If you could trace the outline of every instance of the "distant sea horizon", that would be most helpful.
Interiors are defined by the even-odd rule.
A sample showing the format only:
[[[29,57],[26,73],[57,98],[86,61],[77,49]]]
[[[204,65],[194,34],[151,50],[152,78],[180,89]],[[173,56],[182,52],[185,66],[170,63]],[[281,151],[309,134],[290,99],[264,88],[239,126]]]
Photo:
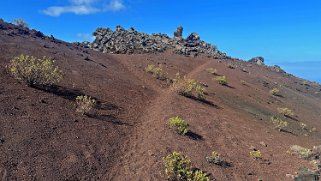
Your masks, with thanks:
[[[297,77],[305,79],[309,81],[313,81],[318,83],[321,84],[321,61],[308,61],[302,62],[304,61],[298,62],[283,62],[269,61],[271,62],[267,62],[267,64],[272,65],[277,65],[279,66],[288,73],[293,75]]]

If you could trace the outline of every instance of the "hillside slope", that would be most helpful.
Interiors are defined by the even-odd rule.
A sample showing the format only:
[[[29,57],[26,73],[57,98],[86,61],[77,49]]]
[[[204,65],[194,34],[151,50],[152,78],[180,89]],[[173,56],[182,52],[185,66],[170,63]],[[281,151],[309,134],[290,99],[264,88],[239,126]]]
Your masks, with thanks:
[[[312,167],[309,162],[285,153],[292,145],[299,145],[310,148],[320,143],[321,99],[320,86],[285,74],[276,72],[267,67],[232,59],[214,59],[203,57],[185,57],[167,52],[154,54],[110,55],[83,48],[77,45],[63,42],[52,37],[38,36],[37,32],[33,32],[0,21],[0,113],[1,117],[0,122],[0,168],[1,178],[8,180],[166,180],[162,157],[174,151],[182,152],[192,160],[194,166],[211,174],[211,178],[218,180],[286,180],[285,174],[293,174],[302,166]],[[21,54],[25,54],[41,57],[45,56],[54,58],[55,62],[63,71],[64,78],[57,88],[50,91],[46,91],[28,87],[13,78],[7,71],[5,67],[12,58]],[[144,70],[148,64],[161,64],[168,77],[174,78],[177,72],[199,81],[206,85],[206,99],[210,104],[178,95],[166,82],[158,80]],[[98,100],[95,115],[90,117],[76,113],[75,97],[84,94],[92,96]],[[168,118],[179,115],[188,122],[191,132],[186,136],[179,135],[168,127]],[[215,150],[219,152],[231,166],[225,168],[207,163],[205,157]],[[279,116],[290,124],[282,133],[276,130],[270,120],[271,116]],[[217,69],[217,74],[227,76],[228,86],[219,85],[206,70],[211,67]],[[276,109],[282,107],[286,107],[294,111],[295,115],[291,118],[281,116]],[[254,148],[261,150],[263,159],[257,160],[250,157],[249,153]],[[268,92],[275,87],[279,88],[281,96],[273,96]],[[301,129],[301,122],[307,125],[305,129]]]

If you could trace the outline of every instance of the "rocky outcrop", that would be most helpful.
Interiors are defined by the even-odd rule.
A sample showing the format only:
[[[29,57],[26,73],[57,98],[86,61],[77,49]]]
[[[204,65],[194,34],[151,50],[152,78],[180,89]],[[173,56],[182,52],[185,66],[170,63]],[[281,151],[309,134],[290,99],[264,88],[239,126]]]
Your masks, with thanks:
[[[281,67],[277,65],[273,65],[272,68],[273,70],[279,73],[286,73]]]
[[[174,33],[174,38],[182,39],[183,27],[181,26],[180,25]]]
[[[156,53],[168,51],[172,51],[174,53],[189,56],[193,56],[204,55],[209,57],[220,58],[226,58],[227,56],[219,51],[218,51],[216,47],[201,40],[199,36],[195,33],[190,34],[186,39],[182,38],[183,27],[178,27],[174,34],[174,39],[165,34],[150,34],[142,33],[137,31],[133,28],[126,30],[122,26],[117,26],[115,31],[109,28],[98,28],[93,35],[97,38],[89,45],[92,49],[106,53],[123,54],[131,54],[136,53],[140,54],[145,53]]]
[[[255,57],[249,60],[249,62],[256,63],[258,65],[265,65],[264,62],[264,58],[259,56],[260,57]]]

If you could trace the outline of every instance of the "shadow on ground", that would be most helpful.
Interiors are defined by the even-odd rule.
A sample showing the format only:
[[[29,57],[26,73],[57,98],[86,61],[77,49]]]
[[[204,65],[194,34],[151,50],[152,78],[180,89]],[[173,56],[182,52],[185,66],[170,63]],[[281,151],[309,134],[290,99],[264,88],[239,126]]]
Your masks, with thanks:
[[[191,131],[188,131],[185,135],[189,138],[193,140],[198,140],[196,141],[200,140],[203,140],[203,137],[200,135]]]
[[[112,115],[98,114],[87,114],[88,117],[101,121],[109,122],[113,124],[118,125],[132,126],[134,126],[128,123],[126,123],[122,121],[116,117]]]
[[[200,103],[208,105],[217,109],[222,109],[222,108],[215,104],[211,101],[207,100],[206,99],[197,97],[193,95],[187,94],[180,94],[180,95],[185,97],[196,101]]]
[[[32,87],[42,91],[50,93],[69,100],[75,100],[77,96],[85,95],[84,94],[79,90],[66,88],[61,86],[56,86],[56,85],[48,87],[38,86],[34,85]]]

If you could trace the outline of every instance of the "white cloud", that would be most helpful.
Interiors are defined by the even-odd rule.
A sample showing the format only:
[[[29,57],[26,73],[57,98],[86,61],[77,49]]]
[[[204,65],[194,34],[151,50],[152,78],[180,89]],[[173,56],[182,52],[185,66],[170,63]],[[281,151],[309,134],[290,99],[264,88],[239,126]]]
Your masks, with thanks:
[[[95,6],[99,0],[70,0],[70,5],[64,6],[52,6],[42,11],[45,14],[51,16],[57,17],[63,14],[68,13],[72,13],[78,15],[84,15],[93,14],[98,12],[109,11],[119,11],[125,9],[125,5],[123,4],[122,0],[109,0],[109,4],[104,8]]]
[[[125,9],[125,5],[123,4],[122,0],[112,0],[106,8],[107,12],[108,10],[113,11],[119,11]]]
[[[82,5],[78,5],[76,6],[64,6],[60,7],[58,6],[50,7],[43,11],[43,13],[50,16],[54,16],[56,17],[62,15],[60,14],[69,13],[73,13],[78,15],[82,15],[91,14],[101,11],[99,9],[89,6]]]

